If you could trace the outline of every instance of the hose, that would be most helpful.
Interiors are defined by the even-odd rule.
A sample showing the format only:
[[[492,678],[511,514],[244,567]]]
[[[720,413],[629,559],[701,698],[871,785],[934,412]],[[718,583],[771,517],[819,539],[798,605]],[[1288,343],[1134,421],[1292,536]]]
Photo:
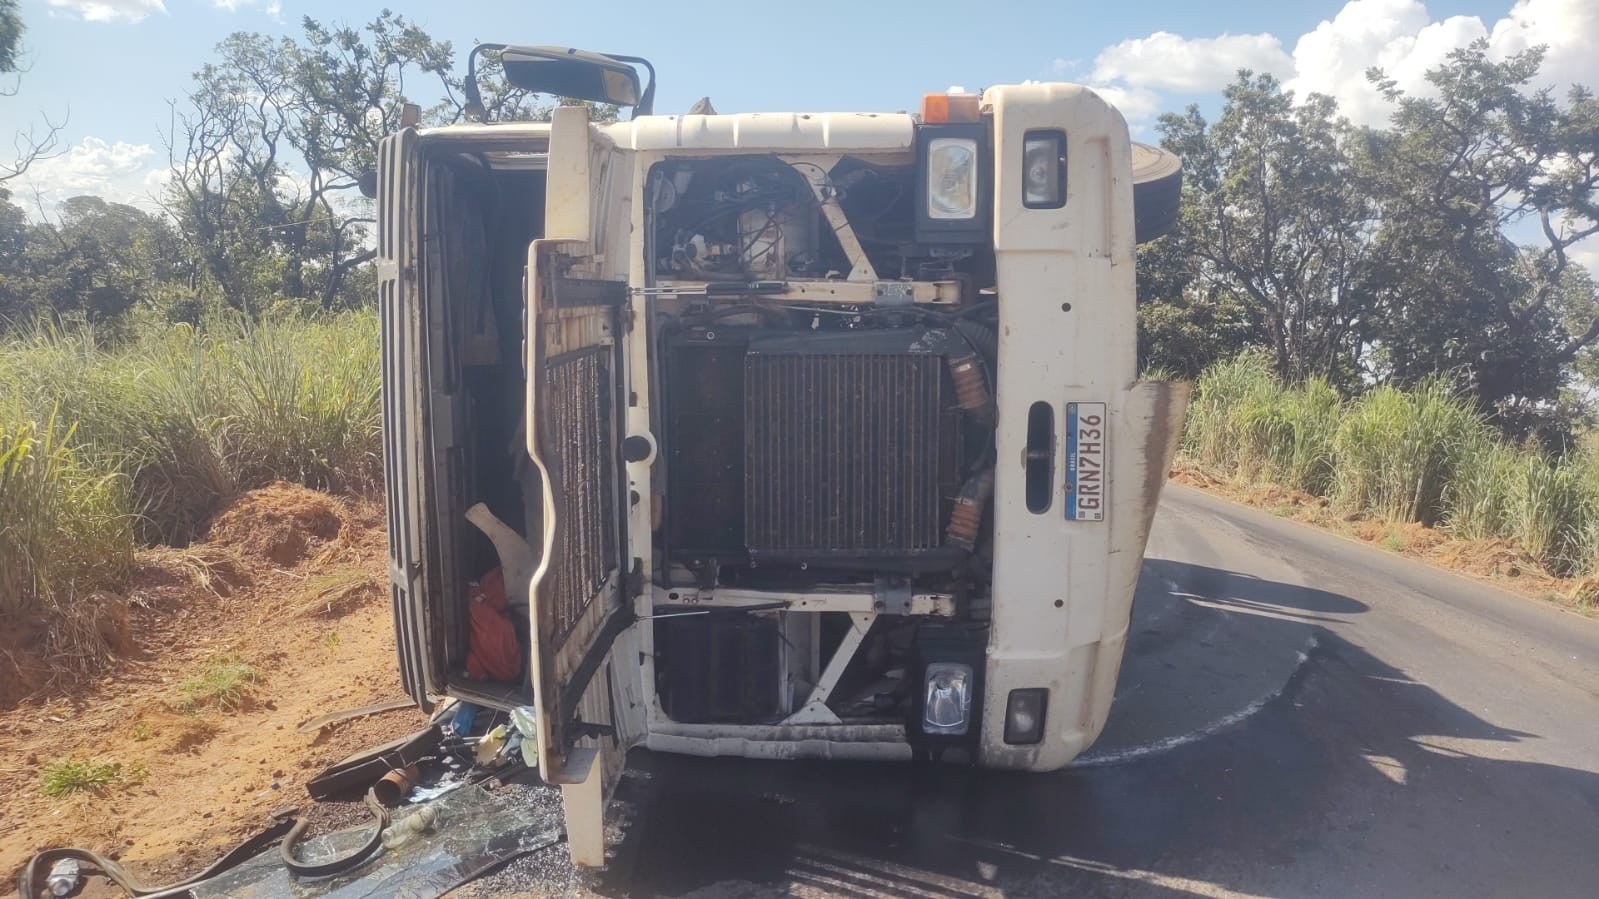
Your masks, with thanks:
[[[274,822],[271,826],[235,847],[205,869],[191,877],[166,886],[151,886],[140,881],[118,862],[90,850],[73,847],[48,849],[35,854],[19,873],[17,882],[19,895],[24,899],[34,899],[42,894],[39,884],[40,875],[57,861],[70,858],[89,864],[131,896],[139,897],[174,894],[213,878],[252,857],[304,823],[287,818]]]
[[[986,362],[991,366],[997,361],[998,349],[998,335],[994,329],[971,319],[959,318],[953,324],[953,329],[958,333],[975,349],[981,354]]]
[[[295,822],[280,845],[280,856],[285,866],[293,875],[310,878],[323,877],[348,872],[364,864],[382,845],[382,834],[389,824],[389,813],[379,802],[373,789],[369,789],[365,799],[367,807],[372,813],[376,826],[366,843],[342,857],[315,864],[305,863],[295,858],[293,849],[309,825],[308,821],[302,819]]]
[[[438,895],[444,896],[474,881],[493,873],[519,859],[548,849],[564,841],[564,834],[535,845],[517,850],[503,857],[495,859],[461,876],[440,891]]]

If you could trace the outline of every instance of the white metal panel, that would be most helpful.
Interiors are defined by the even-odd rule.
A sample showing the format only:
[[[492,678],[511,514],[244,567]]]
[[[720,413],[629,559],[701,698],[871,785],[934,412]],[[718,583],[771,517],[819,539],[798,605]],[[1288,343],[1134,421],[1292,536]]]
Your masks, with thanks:
[[[497,122],[493,123],[463,123],[415,129],[417,134],[429,142],[439,141],[456,142],[474,145],[503,142],[521,145],[525,149],[528,142],[547,139],[551,128],[550,122]]]
[[[608,126],[604,129],[618,145],[638,150],[833,150],[858,150],[889,151],[910,149],[914,141],[914,122],[909,115],[898,113],[748,113],[727,115],[685,115],[649,116]]]
[[[1113,688],[1148,522],[1164,477],[1163,455],[1176,436],[1153,427],[1155,391],[1136,387],[1136,294],[1130,145],[1123,117],[1092,91],[1073,84],[996,86],[983,99],[993,114],[996,162],[994,234],[1000,317],[993,614],[985,692],[982,761],[985,766],[1056,769],[1087,747],[1102,726]],[[1070,520],[1065,507],[1067,404],[1104,402],[1110,431],[1106,451],[1108,504],[1104,520]],[[1067,201],[1062,209],[1028,209],[1021,203],[1024,135],[1033,130],[1063,131],[1067,138]],[[1024,464],[1028,408],[1037,401],[1051,404],[1055,423],[1053,501],[1041,514],[1027,509]],[[1036,747],[1003,744],[1005,701],[1012,688],[1049,688],[1046,739]]]
[[[563,106],[553,110],[550,134],[544,239],[588,241],[593,239],[592,220],[592,197],[595,191],[591,179],[592,155],[587,107]]]

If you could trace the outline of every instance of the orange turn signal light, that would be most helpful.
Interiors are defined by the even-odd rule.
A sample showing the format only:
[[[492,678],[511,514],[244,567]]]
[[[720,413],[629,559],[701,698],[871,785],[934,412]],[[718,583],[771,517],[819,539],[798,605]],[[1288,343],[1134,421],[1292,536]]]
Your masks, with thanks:
[[[951,94],[936,94],[930,93],[924,95],[921,110],[922,123],[935,124],[977,122],[980,118],[980,95],[971,93]]]

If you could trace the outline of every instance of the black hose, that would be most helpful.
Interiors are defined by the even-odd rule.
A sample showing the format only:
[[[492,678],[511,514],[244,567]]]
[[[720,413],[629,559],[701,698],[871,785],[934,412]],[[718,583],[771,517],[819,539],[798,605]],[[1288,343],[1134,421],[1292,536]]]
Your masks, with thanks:
[[[293,849],[309,825],[308,821],[302,819],[294,823],[280,845],[280,855],[285,866],[293,875],[312,878],[344,873],[360,867],[382,846],[382,835],[389,822],[389,813],[378,800],[373,789],[369,789],[366,795],[366,805],[373,815],[376,826],[367,842],[345,856],[325,862],[313,864],[304,863],[295,858]]]
[[[439,896],[445,896],[469,883],[493,873],[514,861],[557,845],[566,838],[562,835],[540,844],[517,850],[506,856],[495,859],[463,875],[439,892]]]
[[[998,351],[998,336],[995,330],[979,322],[964,318],[958,318],[951,327],[958,333],[975,349],[979,352],[990,366],[996,364]]]
[[[64,859],[72,858],[86,863],[114,882],[128,894],[135,897],[171,893],[212,878],[254,856],[304,823],[286,818],[275,822],[271,826],[235,847],[205,869],[189,878],[164,886],[151,886],[140,881],[118,862],[89,850],[72,847],[48,849],[35,854],[19,873],[17,882],[19,895],[24,899],[35,899],[43,894],[38,881],[48,866]]]

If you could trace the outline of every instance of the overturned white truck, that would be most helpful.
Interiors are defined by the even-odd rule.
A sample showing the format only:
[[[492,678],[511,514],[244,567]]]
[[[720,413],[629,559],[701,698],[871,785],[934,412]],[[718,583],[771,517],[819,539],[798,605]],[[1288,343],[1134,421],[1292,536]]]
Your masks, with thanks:
[[[597,124],[583,105],[557,108],[552,121],[407,127],[384,142],[377,185],[387,480],[393,601],[403,683],[424,709],[446,695],[497,708],[536,706],[540,773],[563,789],[571,850],[578,864],[603,864],[602,807],[631,747],[709,756],[960,761],[990,768],[1057,770],[1095,741],[1110,708],[1146,537],[1186,407],[1183,386],[1137,381],[1134,242],[1160,233],[1175,217],[1180,169],[1174,157],[1130,143],[1123,116],[1088,88],[1034,83],[925,98],[921,113],[654,114],[631,59],[556,48],[491,45],[513,85],[633,108],[631,120]],[[470,678],[470,583],[501,563],[501,554],[464,512],[480,502],[531,548],[531,579],[508,577],[523,661],[515,679]]]

